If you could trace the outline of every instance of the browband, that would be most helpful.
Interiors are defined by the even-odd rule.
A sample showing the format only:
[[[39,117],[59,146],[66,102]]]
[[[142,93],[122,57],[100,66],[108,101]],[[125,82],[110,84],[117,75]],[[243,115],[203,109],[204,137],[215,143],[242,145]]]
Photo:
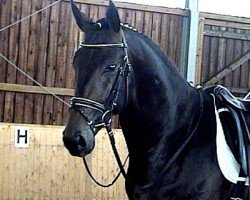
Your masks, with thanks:
[[[80,46],[90,48],[98,48],[111,47],[126,48],[128,47],[123,43],[118,43],[104,44],[106,43],[102,44],[89,44],[83,43],[81,40],[80,45]]]

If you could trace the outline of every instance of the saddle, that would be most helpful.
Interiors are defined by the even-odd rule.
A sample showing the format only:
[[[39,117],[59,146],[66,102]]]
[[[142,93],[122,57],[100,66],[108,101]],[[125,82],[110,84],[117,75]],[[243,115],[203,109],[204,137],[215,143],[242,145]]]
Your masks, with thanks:
[[[208,93],[214,95],[216,99],[216,106],[218,103],[218,111],[220,114],[220,118],[223,123],[224,120],[223,129],[228,130],[224,132],[226,137],[231,137],[233,141],[231,146],[236,146],[237,150],[237,155],[238,159],[237,160],[241,167],[241,177],[245,177],[244,182],[238,183],[244,186],[249,185],[250,169],[250,131],[249,133],[250,127],[250,99],[244,98],[246,99],[239,99],[234,96],[228,89],[220,85],[211,87],[203,89]],[[228,128],[231,121],[231,127],[234,127],[233,132]],[[226,120],[225,117],[230,118],[230,120]]]
[[[250,112],[250,99],[249,100],[247,99],[242,100],[237,98],[226,88],[220,85],[219,85],[215,87],[214,88],[214,95],[218,97],[221,101],[226,103],[227,105],[236,109],[248,112]],[[250,97],[249,95],[247,98],[250,98]]]

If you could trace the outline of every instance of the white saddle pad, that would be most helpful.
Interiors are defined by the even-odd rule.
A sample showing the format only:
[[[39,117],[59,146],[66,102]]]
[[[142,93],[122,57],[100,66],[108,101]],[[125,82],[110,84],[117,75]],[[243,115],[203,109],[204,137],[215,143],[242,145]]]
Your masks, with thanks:
[[[213,95],[215,108],[216,124],[217,131],[216,136],[217,156],[219,166],[222,173],[225,178],[229,181],[235,184],[239,181],[242,181],[246,183],[244,184],[249,186],[249,178],[241,177],[239,177],[240,170],[240,166],[238,162],[236,160],[233,154],[226,141],[223,129],[215,103],[215,99]]]

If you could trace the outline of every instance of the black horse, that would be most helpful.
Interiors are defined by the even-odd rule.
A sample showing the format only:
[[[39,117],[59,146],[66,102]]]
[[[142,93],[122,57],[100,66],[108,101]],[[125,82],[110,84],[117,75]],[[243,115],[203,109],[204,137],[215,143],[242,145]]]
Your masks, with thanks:
[[[75,96],[72,100],[72,108],[70,109],[68,121],[63,136],[63,140],[66,147],[73,156],[83,157],[91,152],[94,147],[94,137],[102,126],[110,126],[111,115],[119,114],[120,122],[129,152],[129,164],[126,182],[126,189],[129,199],[197,199],[201,200],[216,199],[230,199],[232,185],[223,176],[219,168],[216,153],[216,127],[213,97],[202,90],[194,88],[179,74],[174,65],[162,51],[148,38],[130,27],[125,26],[121,24],[116,7],[111,1],[105,18],[92,23],[77,7],[71,0],[73,13],[78,27],[86,33],[85,41],[75,54],[73,62],[76,74],[75,91]]]

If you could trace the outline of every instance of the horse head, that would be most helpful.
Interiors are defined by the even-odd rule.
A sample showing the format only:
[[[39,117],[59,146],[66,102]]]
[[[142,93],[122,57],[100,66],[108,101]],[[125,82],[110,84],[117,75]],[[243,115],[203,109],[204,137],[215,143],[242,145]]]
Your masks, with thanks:
[[[75,83],[75,96],[71,100],[71,107],[66,127],[63,133],[63,137],[64,145],[72,155],[83,157],[88,154],[93,150],[95,142],[94,138],[98,131],[103,127],[111,127],[111,118],[113,114],[118,114],[125,107],[128,100],[128,93],[127,89],[128,81],[129,66],[127,47],[125,37],[120,25],[120,21],[117,9],[111,0],[105,17],[95,22],[91,21],[86,15],[79,10],[73,1],[71,1],[72,11],[77,25],[85,34],[85,41],[80,44],[81,47],[75,53],[73,61],[76,76]]]

